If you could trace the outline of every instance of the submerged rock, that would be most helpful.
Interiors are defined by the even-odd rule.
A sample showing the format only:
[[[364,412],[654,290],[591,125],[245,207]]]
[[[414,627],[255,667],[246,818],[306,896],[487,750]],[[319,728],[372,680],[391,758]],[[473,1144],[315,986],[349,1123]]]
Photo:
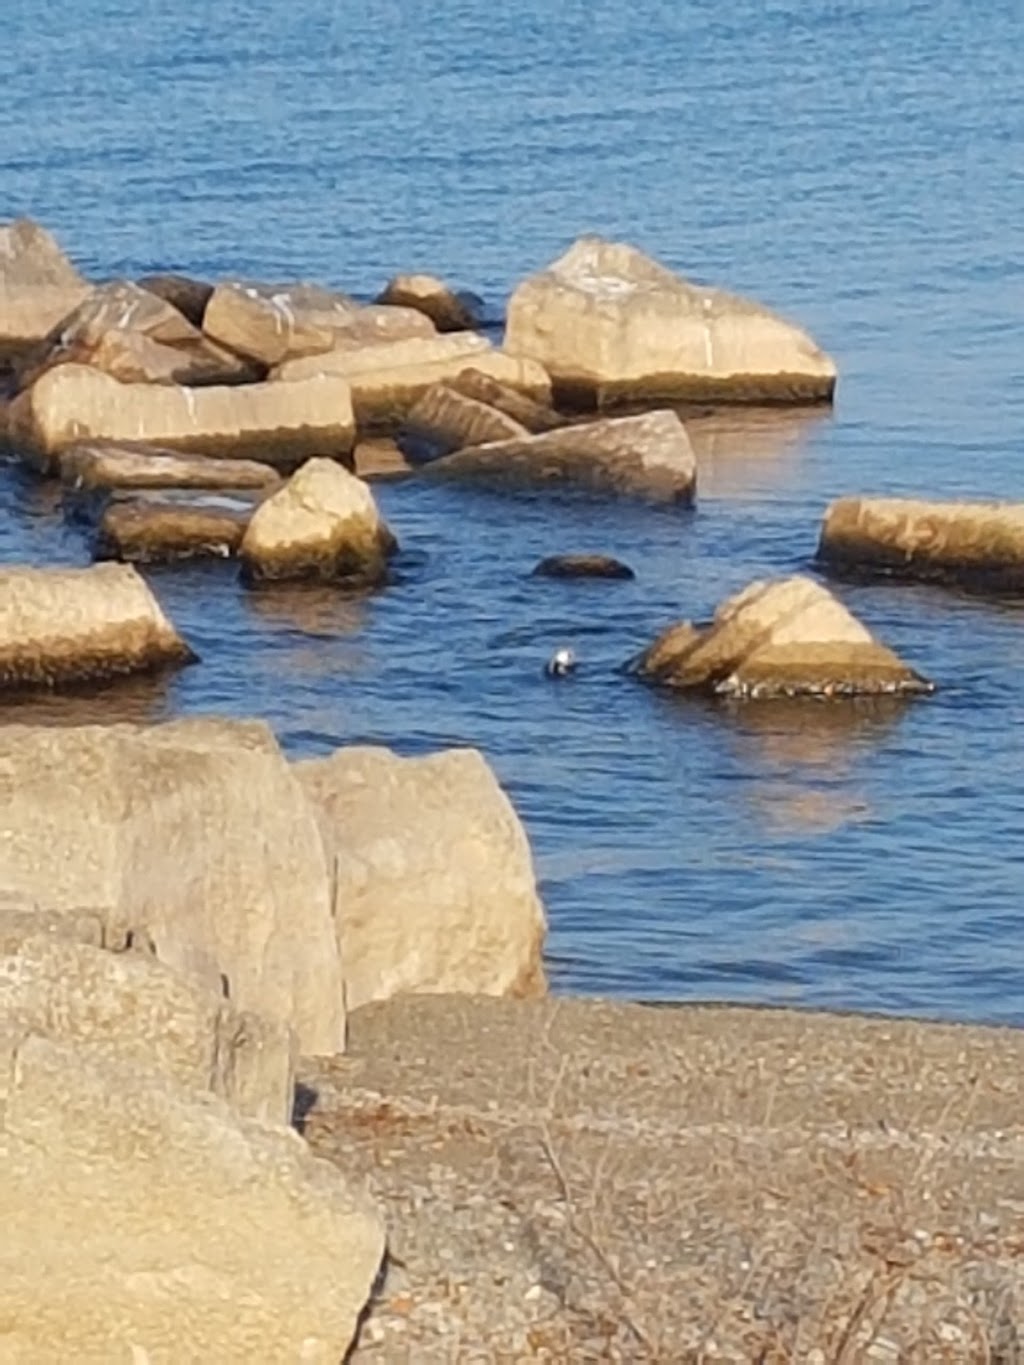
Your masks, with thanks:
[[[280,483],[280,473],[267,464],[241,459],[218,459],[195,455],[190,456],[144,444],[93,442],[72,446],[60,454],[60,477],[68,487],[85,491],[102,491],[116,489],[183,489],[206,490],[266,489]]]
[[[45,338],[50,331],[88,295],[92,287],[78,272],[47,230],[26,218],[0,225],[0,360],[18,356]]]
[[[1016,592],[1024,588],[1024,503],[931,502],[890,498],[843,498],[832,503],[825,513],[818,550],[818,559],[836,570],[889,575],[905,578],[946,581],[976,588]]]
[[[424,466],[423,474],[428,477],[479,483],[514,490],[544,489],[559,484],[599,493],[630,495],[661,502],[689,504],[694,500],[697,474],[696,463],[685,428],[673,411],[657,411],[637,416],[601,419],[540,434],[463,449]]]
[[[401,758],[384,748],[342,748],[329,757],[296,763],[295,772],[318,812],[335,874],[335,913],[349,1009],[406,992],[458,992],[495,995],[534,995],[546,989],[541,955],[547,922],[537,892],[528,841],[514,810],[481,755],[476,750],[452,750],[420,758]]]
[[[578,406],[669,400],[752,402],[805,402],[831,399],[836,379],[835,364],[802,329],[748,299],[688,282],[630,245],[584,236],[548,268],[519,285],[510,299],[505,343],[509,350],[540,362],[551,375],[559,398]]]
[[[472,330],[480,325],[480,301],[464,291],[455,291],[438,278],[427,274],[406,274],[393,277],[378,297],[377,303],[416,309],[428,317],[440,333]]]
[[[216,503],[133,500],[112,502],[104,511],[98,525],[96,558],[147,563],[159,563],[199,557],[229,557],[238,551],[253,511],[252,506],[226,500]]]
[[[876,639],[829,591],[809,578],[797,576],[769,582],[758,580],[720,605],[711,624],[700,628],[687,622],[671,627],[630,664],[631,670],[648,681],[676,688],[700,690],[721,697],[754,698],[808,696],[832,697],[931,692],[934,687]]]
[[[172,305],[196,328],[202,328],[206,307],[214,291],[214,286],[177,273],[161,273],[142,277],[136,282],[139,286]]]
[[[153,443],[181,451],[258,458],[277,467],[289,468],[313,454],[347,457],[351,452],[355,432],[349,388],[344,381],[321,375],[290,385],[268,383],[196,389],[161,384],[123,384],[87,366],[66,363],[47,372],[11,405],[9,439],[36,467],[49,472],[60,450],[93,439]]]
[[[143,579],[132,567],[111,564],[85,569],[49,569],[18,567],[0,569],[0,689],[54,686],[93,681],[190,662],[196,657],[171,625]]]
[[[295,579],[341,582],[354,586],[372,586],[385,578],[388,560],[398,545],[380,516],[368,485],[331,460],[315,459],[304,465],[280,490],[266,499],[252,516],[240,548],[244,577],[250,582]]]
[[[563,554],[544,558],[533,569],[532,576],[555,578],[594,578],[628,580],[635,579],[635,573],[629,566],[612,557],[596,554]]]

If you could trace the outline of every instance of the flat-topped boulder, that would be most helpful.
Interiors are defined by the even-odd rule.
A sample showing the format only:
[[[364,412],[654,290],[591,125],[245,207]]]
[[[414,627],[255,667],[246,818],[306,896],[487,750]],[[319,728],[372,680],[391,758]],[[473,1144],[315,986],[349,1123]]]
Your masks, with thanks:
[[[89,294],[92,287],[78,272],[47,230],[26,218],[0,225],[0,360],[16,357],[40,341]]]
[[[294,1131],[237,1115],[222,1101],[148,1075],[129,1065],[38,1036],[0,1050],[0,1161],[4,1174],[0,1189],[0,1354],[5,1360],[103,1365],[115,1361],[300,1362],[333,1365],[345,1358],[383,1258],[385,1235],[381,1217],[363,1182],[353,1182],[315,1157]]]
[[[630,245],[584,236],[551,266],[517,286],[509,303],[505,342],[507,349],[540,362],[552,377],[559,400],[580,407],[603,406],[617,402],[655,402],[664,399],[735,402],[805,402],[831,399],[836,379],[835,364],[802,329],[751,300],[687,281]]]
[[[839,571],[949,582],[973,588],[1017,592],[1024,586],[1024,503],[970,502],[937,502],[895,498],[843,498],[833,502],[825,513],[817,555],[822,564]]]
[[[466,447],[506,440],[521,440],[529,437],[529,431],[520,423],[500,409],[462,392],[455,386],[442,382],[431,386],[410,408],[406,414],[398,437],[400,448],[414,460],[431,459]]]
[[[696,492],[697,466],[685,427],[674,412],[667,410],[626,417],[601,419],[540,434],[463,449],[425,465],[422,472],[428,477],[483,484],[509,490],[544,489],[558,484],[595,493],[634,496],[660,502],[691,504]]]
[[[503,413],[517,422],[529,432],[537,434],[565,425],[565,419],[546,402],[541,402],[499,380],[492,375],[470,365],[445,382],[449,387],[466,396],[477,400]]]
[[[194,661],[194,654],[167,619],[145,581],[132,567],[110,564],[84,569],[0,567],[0,689],[22,689],[92,682],[132,673],[149,671]]]
[[[413,337],[428,337],[437,334],[433,324],[420,310],[387,306],[360,305],[346,295],[311,284],[274,285],[232,281],[218,285],[206,305],[202,327],[207,335],[233,351],[269,367],[293,358],[327,351],[337,345],[361,346]]]
[[[241,459],[219,459],[196,455],[187,455],[145,444],[95,441],[73,445],[60,453],[60,479],[70,488],[86,491],[129,489],[256,490],[271,488],[280,482],[280,473],[268,464]]]
[[[214,285],[172,272],[147,275],[135,281],[141,287],[172,305],[196,328],[202,328],[206,307],[214,291]]]
[[[386,577],[388,559],[398,547],[395,539],[381,517],[368,485],[332,460],[315,459],[302,466],[281,489],[269,496],[252,515],[240,548],[244,577],[250,584],[278,580],[311,580],[342,583],[352,586],[373,586]]]
[[[333,918],[329,869],[316,815],[267,725],[221,719],[189,719],[161,725],[7,726],[4,731],[0,815],[3,843],[2,879],[9,891],[54,913],[94,907],[103,917],[105,943],[142,942],[169,968],[205,983],[234,1006],[292,1029],[303,1053],[333,1053],[345,1049],[345,1015],[343,981]],[[89,572],[135,573],[118,565]]]
[[[295,763],[295,772],[319,814],[334,873],[335,916],[349,1008],[405,992],[459,992],[494,995],[532,995],[545,990],[542,952],[547,923],[537,891],[529,846],[520,821],[483,757],[475,750],[452,750],[419,758],[402,758],[384,748],[340,748],[331,757]]]
[[[480,325],[480,312],[479,301],[465,291],[456,291],[439,278],[428,274],[402,274],[392,278],[376,300],[378,304],[413,308],[425,314],[440,332],[456,332],[470,330]]]
[[[470,331],[371,346],[337,348],[328,352],[288,362],[274,370],[272,378],[291,383],[318,373],[343,377],[351,387],[354,406],[359,426],[370,427],[401,423],[410,406],[435,383],[453,379],[469,366],[513,389],[542,402],[550,401],[551,382],[539,363],[495,349],[488,339]]]
[[[111,502],[102,513],[97,530],[96,558],[145,563],[163,563],[186,559],[207,557],[228,558],[238,552],[255,504],[238,499],[206,497],[194,493],[188,500],[149,500],[141,497]]]
[[[345,458],[351,453],[355,431],[350,390],[344,380],[322,374],[294,384],[260,383],[239,386],[193,389],[171,384],[124,384],[87,366],[66,363],[48,371],[12,403],[9,418],[9,441],[37,467],[49,472],[58,453],[66,447],[95,439],[151,443],[202,454],[257,458],[278,468],[290,468],[314,454]]]
[[[828,590],[808,577],[796,576],[780,580],[755,582],[720,605],[710,625],[699,627],[685,621],[668,629],[630,664],[631,671],[647,681],[675,688],[702,691],[719,697],[756,698],[812,696],[825,697],[928,693],[934,686],[878,641]]]

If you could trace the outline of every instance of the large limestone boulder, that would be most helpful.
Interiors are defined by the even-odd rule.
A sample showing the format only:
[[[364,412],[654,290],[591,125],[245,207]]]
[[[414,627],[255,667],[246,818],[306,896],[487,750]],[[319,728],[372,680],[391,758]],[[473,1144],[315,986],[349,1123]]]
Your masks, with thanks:
[[[244,576],[251,582],[291,579],[312,579],[364,587],[378,583],[386,576],[388,559],[398,544],[380,516],[371,491],[364,482],[331,460],[310,460],[281,489],[266,499],[251,517],[240,547]]]
[[[548,268],[518,285],[509,302],[505,344],[509,350],[540,362],[551,376],[560,399],[578,406],[671,399],[749,402],[803,402],[830,399],[837,379],[835,365],[806,332],[751,300],[688,282],[630,245],[584,236]]]
[[[402,274],[392,278],[378,297],[377,303],[415,309],[425,314],[440,332],[455,332],[471,330],[480,325],[480,302],[464,291],[456,291],[436,277],[428,274]]]
[[[218,1094],[241,1112],[282,1124],[290,1123],[294,1097],[293,1036],[287,1027],[252,1013],[240,1012],[204,983],[188,979],[151,957],[132,952],[114,953],[72,941],[67,936],[39,933],[8,949],[0,941],[0,1029],[17,1036],[39,1034],[105,1056],[114,1056],[140,1070],[167,1077],[186,1088]]]
[[[206,306],[203,324],[206,334],[235,352],[270,367],[294,357],[306,356],[329,350],[336,345],[356,346],[406,338],[435,335],[435,327],[422,312],[409,308],[360,305],[345,295],[309,284],[276,285],[227,282],[217,286]]]
[[[236,1115],[220,1100],[186,1091],[129,1067],[33,1036],[0,1056],[0,1227],[0,1358],[11,1361],[107,1365],[111,1362],[300,1362],[335,1365],[345,1356],[381,1262],[385,1239],[380,1216],[365,1190],[313,1156],[295,1132]]]
[[[191,499],[154,501],[138,498],[111,502],[102,513],[97,530],[96,558],[143,563],[164,563],[193,558],[228,558],[238,551],[253,511],[253,503],[223,497],[203,501],[198,494]]]
[[[15,357],[40,341],[89,294],[91,288],[74,267],[48,231],[30,220],[21,219],[0,225],[0,360]]]
[[[344,458],[350,454],[355,436],[350,390],[344,380],[322,375],[291,385],[258,383],[235,387],[190,388],[169,384],[124,384],[90,367],[68,363],[50,370],[10,405],[9,438],[33,465],[45,472],[54,466],[58,453],[68,446],[94,440],[144,442],[216,456],[249,457],[286,469],[315,454]]]
[[[432,459],[466,447],[505,440],[521,440],[531,435],[524,426],[500,409],[466,394],[450,384],[440,383],[431,386],[412,406],[405,416],[399,436],[399,447],[413,460]]]
[[[192,662],[195,656],[168,620],[144,580],[131,567],[110,564],[83,569],[0,568],[0,689],[42,687],[92,681]]]
[[[293,1029],[303,1053],[334,1053],[344,1049],[345,1016],[341,967],[333,922],[327,863],[317,822],[298,782],[265,724],[193,719],[159,726],[6,727],[0,760],[0,821],[3,881],[11,891],[57,913],[92,906],[104,915],[104,941],[110,945],[131,938],[151,944],[160,962],[223,991],[237,1010],[254,1012]]]
[[[384,748],[342,748],[328,758],[298,762],[294,770],[320,816],[335,882],[335,912],[349,1008],[405,992],[463,992],[494,995],[526,995],[544,991],[545,981],[541,957],[546,926],[543,908],[538,897],[527,838],[513,808],[481,755],[476,750],[454,750],[414,759],[401,758]]]
[[[61,452],[59,462],[61,479],[69,488],[86,492],[122,489],[150,490],[167,489],[218,490],[262,490],[272,488],[280,482],[280,473],[267,464],[240,459],[219,459],[196,455],[186,455],[146,444],[96,441],[74,445]]]
[[[722,697],[751,698],[810,696],[834,697],[929,692],[934,687],[883,645],[826,589],[807,577],[796,576],[779,581],[756,581],[720,605],[711,624],[701,629],[687,622],[671,627],[631,663],[631,669],[644,679],[670,687],[701,690]]]
[[[819,560],[836,569],[861,573],[878,573],[913,579],[934,579],[1000,591],[1019,591],[1024,585],[1024,503],[933,502],[888,498],[843,498],[832,503],[825,514],[818,551]]]
[[[433,478],[479,483],[501,489],[528,490],[564,485],[592,492],[635,496],[661,502],[691,504],[695,496],[697,465],[685,427],[674,412],[665,410],[627,417],[603,419],[544,433],[467,448],[434,461],[424,467],[424,474]]]
[[[292,383],[315,374],[329,374],[343,378],[350,384],[357,421],[362,428],[385,427],[400,424],[411,405],[435,383],[455,378],[469,366],[515,390],[543,402],[550,401],[551,387],[547,374],[538,363],[497,349],[485,338],[471,331],[370,346],[337,348],[332,351],[286,362],[274,371],[271,378]]]

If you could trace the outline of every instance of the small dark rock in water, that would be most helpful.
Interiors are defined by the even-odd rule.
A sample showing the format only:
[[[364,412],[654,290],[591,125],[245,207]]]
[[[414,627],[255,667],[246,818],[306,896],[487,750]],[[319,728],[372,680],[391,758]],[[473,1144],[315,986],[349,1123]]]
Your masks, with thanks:
[[[611,557],[593,554],[569,554],[546,557],[536,565],[531,576],[540,576],[556,578],[580,578],[587,577],[613,579],[634,579],[636,574],[629,566]]]
[[[545,673],[550,677],[566,677],[576,669],[577,660],[573,650],[567,647],[559,647],[545,666]]]

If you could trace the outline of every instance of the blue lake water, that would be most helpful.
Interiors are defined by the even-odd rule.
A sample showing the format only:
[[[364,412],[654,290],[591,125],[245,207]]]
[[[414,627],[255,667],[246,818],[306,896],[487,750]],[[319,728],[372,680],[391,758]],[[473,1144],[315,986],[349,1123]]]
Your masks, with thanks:
[[[175,267],[205,277],[313,278],[369,296],[396,270],[429,269],[481,293],[498,312],[511,287],[588,230],[632,241],[692,277],[751,294],[803,322],[838,360],[841,376],[834,413],[749,417],[700,433],[699,508],[692,514],[566,498],[510,499],[410,482],[379,486],[379,502],[405,549],[401,582],[366,601],[320,592],[243,595],[229,565],[151,573],[157,594],[204,660],[165,683],[132,685],[104,701],[3,708],[2,718],[154,718],[199,711],[265,715],[293,754],[369,740],[414,753],[460,742],[481,747],[510,791],[529,829],[551,923],[549,964],[557,988],[656,998],[792,1003],[1024,1022],[1024,607],[914,587],[840,587],[841,595],[881,637],[941,684],[936,697],[901,708],[810,705],[722,710],[654,693],[615,673],[625,658],[679,616],[700,617],[752,578],[805,566],[826,501],[848,491],[1024,498],[1024,13],[1018,0],[847,0],[581,2],[364,4],[109,0],[5,0],[1,57],[0,218],[27,213],[53,228],[82,269],[99,278]],[[63,521],[55,489],[0,468],[0,560],[87,562],[86,541]],[[618,555],[638,571],[634,583],[558,583],[527,577],[541,555],[585,548]],[[565,685],[543,679],[542,662],[562,642],[576,647],[582,670]]]

